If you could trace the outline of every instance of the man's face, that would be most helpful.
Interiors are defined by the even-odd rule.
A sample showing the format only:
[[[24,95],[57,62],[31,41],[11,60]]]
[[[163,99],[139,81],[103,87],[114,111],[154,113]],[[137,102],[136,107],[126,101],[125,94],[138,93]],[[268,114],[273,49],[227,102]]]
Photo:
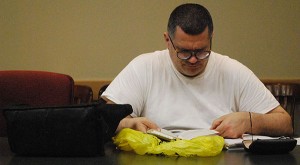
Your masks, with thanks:
[[[206,67],[208,60],[208,58],[203,59],[201,60],[197,59],[194,55],[189,58],[190,59],[184,60],[180,59],[176,56],[178,51],[193,51],[198,50],[209,51],[210,49],[210,40],[211,38],[208,32],[208,28],[205,29],[201,34],[195,35],[191,35],[187,34],[179,27],[178,26],[172,39],[170,39],[168,34],[166,32],[164,35],[170,54],[171,59],[176,69],[182,74],[188,77],[194,77],[203,73]],[[174,46],[177,50],[177,52],[174,48]],[[173,41],[173,46],[172,44]]]

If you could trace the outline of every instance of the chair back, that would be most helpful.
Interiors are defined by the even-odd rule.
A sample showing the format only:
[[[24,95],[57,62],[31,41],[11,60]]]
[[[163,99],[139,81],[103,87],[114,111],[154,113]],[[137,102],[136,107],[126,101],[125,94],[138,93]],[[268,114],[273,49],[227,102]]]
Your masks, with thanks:
[[[109,85],[110,84],[106,84],[102,86],[101,86],[98,92],[98,101],[103,102],[104,101],[105,102],[101,97],[102,94],[106,89]]]
[[[6,136],[6,123],[1,109],[12,106],[20,105],[24,105],[36,107],[41,106],[50,106],[65,105],[72,104],[74,95],[73,93],[74,87],[74,80],[68,75],[57,73],[42,71],[31,71],[15,70],[10,71],[0,71],[0,108],[1,112],[0,117],[0,136]]]
[[[102,94],[106,89],[109,85],[110,84],[106,84],[101,87],[100,88],[98,94],[98,99],[100,99]]]
[[[293,124],[293,128],[294,127],[295,119],[294,112],[295,114],[296,105],[300,98],[300,84],[288,83],[265,83],[265,85],[279,102],[281,105],[291,116]]]
[[[74,88],[74,102],[75,104],[86,103],[91,103],[93,100],[93,91],[91,87],[86,85],[75,85]]]

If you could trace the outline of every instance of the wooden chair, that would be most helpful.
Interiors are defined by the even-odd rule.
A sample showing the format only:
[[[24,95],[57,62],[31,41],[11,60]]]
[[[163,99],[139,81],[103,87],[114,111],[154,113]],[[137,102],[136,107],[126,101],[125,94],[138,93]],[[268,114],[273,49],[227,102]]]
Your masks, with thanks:
[[[293,128],[294,127],[295,121],[295,115],[296,105],[300,100],[300,84],[286,83],[265,83],[265,85],[271,92],[281,105],[291,116],[293,124]]]
[[[2,112],[5,107],[20,105],[35,106],[49,106],[64,105],[73,104],[74,90],[74,82],[72,78],[68,75],[57,73],[41,71],[31,71],[13,70],[11,71],[0,71],[0,136],[6,136],[6,123]]]
[[[93,92],[92,88],[86,85],[75,85],[74,88],[74,102],[75,104],[86,103],[91,103],[93,100]]]
[[[98,101],[101,102],[107,102],[105,100],[101,98],[102,93],[104,92],[109,85],[110,84],[106,84],[104,85],[99,89],[98,96]]]

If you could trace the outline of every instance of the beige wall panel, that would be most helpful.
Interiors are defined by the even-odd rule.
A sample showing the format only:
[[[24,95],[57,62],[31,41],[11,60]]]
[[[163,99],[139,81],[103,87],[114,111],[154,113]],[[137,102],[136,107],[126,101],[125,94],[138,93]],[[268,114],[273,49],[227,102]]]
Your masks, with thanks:
[[[153,0],[149,1],[143,0],[86,0],[0,0],[0,70],[22,69],[31,70],[43,70],[63,73],[71,75],[75,81],[88,81],[111,80],[135,57],[140,54],[166,48],[163,38],[163,33],[166,29],[167,20],[171,11],[178,5],[187,1],[175,0],[171,1]],[[215,1],[205,0],[198,2],[204,5],[210,10],[214,20],[215,27],[213,43],[213,50],[229,56],[238,60],[250,68],[259,78],[272,79],[300,79],[300,36],[299,32],[300,26],[300,0],[294,0],[281,1],[277,0],[254,0],[250,1],[230,0]]]

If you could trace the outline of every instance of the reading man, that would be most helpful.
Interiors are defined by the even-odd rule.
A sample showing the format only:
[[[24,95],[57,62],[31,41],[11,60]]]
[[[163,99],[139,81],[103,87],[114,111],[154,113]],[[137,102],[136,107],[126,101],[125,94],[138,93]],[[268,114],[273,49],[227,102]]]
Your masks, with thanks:
[[[209,11],[203,6],[196,4],[183,4],[174,9],[169,18],[167,30],[163,35],[167,48],[166,50],[157,51],[140,55],[130,62],[111,83],[101,97],[109,103],[130,104],[133,108],[133,113],[119,123],[118,130],[125,128],[130,128],[145,132],[148,128],[157,129],[161,128],[168,129],[193,129],[202,128],[217,130],[221,136],[229,138],[236,138],[251,131],[250,117],[249,112],[251,113],[252,119],[252,133],[257,134],[274,136],[289,135],[292,133],[292,123],[289,115],[252,71],[237,61],[228,57],[212,51],[213,27],[213,22]]]

